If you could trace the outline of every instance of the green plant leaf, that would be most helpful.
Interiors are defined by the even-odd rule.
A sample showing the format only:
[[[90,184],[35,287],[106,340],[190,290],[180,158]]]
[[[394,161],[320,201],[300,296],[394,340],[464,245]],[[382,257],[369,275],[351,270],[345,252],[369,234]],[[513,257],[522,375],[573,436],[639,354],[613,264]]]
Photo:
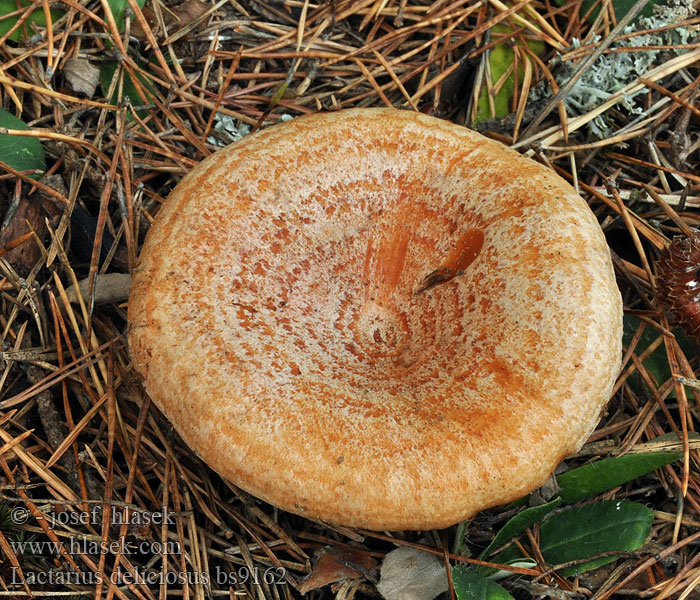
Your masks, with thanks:
[[[128,0],[108,0],[107,3],[109,6],[114,17],[118,30],[120,33],[124,31],[125,23],[125,17],[124,15],[125,9],[129,7]],[[145,0],[135,0],[140,9],[145,5]]]
[[[489,52],[489,65],[492,83],[495,84],[514,62],[514,54],[511,43],[520,43],[516,38],[504,37],[502,41],[495,45]],[[509,103],[513,95],[515,87],[512,72],[493,99],[494,103],[495,117],[500,118],[510,113]],[[492,118],[488,98],[489,92],[485,84],[481,90],[476,116],[474,120],[475,124]],[[540,54],[544,49],[544,43],[538,40],[527,40],[527,45],[534,54]],[[513,32],[511,28],[502,24],[493,26],[492,31],[497,34]],[[525,73],[521,63],[518,69],[518,81],[522,82]]]
[[[501,551],[496,554],[491,560],[491,562],[509,566],[515,566],[527,568],[533,568],[537,566],[536,562],[530,558],[525,557],[523,553],[517,545],[512,544],[507,546]],[[505,577],[510,577],[513,573],[506,570],[498,570],[490,569],[486,570],[480,569],[480,573],[491,580],[496,581]]]
[[[678,444],[682,444],[681,438],[674,432],[669,432],[671,433],[664,434],[653,439],[651,442],[674,442]],[[687,436],[690,441],[695,441],[700,440],[700,433],[693,431],[688,431]],[[680,452],[676,452],[681,456],[683,455]]]
[[[35,24],[41,26],[46,26],[46,17],[42,7],[37,7],[25,21],[25,25],[20,27],[9,36],[10,40],[18,42],[28,39],[24,32],[26,26],[26,31],[31,35],[33,31],[30,25]],[[0,20],[0,37],[6,34],[16,23],[21,15],[19,14]],[[0,18],[18,10],[15,0],[0,0]],[[52,21],[58,19],[63,13],[59,11],[51,10]],[[32,4],[31,0],[21,0],[20,6],[25,7]]]
[[[502,587],[496,583],[485,578],[478,571],[471,567],[466,565],[460,564],[453,569],[452,574],[453,581],[456,597],[460,600],[513,600],[513,597]]]
[[[137,106],[145,104],[140,94],[130,75],[125,71],[123,76],[122,99],[128,97],[132,105]],[[117,68],[117,61],[110,61],[102,64],[100,68],[100,84],[104,94],[108,93],[110,85]],[[146,98],[146,102],[150,103],[155,95],[152,86],[142,76],[136,75]],[[119,90],[117,86],[108,102],[114,104],[118,103]],[[140,109],[136,111],[141,118],[148,114],[148,109]],[[127,121],[133,120],[132,114],[127,113]]]
[[[542,505],[529,508],[519,513],[513,517],[503,526],[490,544],[480,555],[480,559],[487,560],[490,553],[521,534],[528,528],[548,514],[558,506],[561,502],[561,498],[558,497],[548,503]]]
[[[602,553],[632,551],[637,549],[645,543],[651,531],[654,514],[652,510],[640,504],[626,501],[605,501],[556,513],[545,520],[540,527],[540,550],[545,560],[551,564],[557,564],[594,557]],[[567,576],[582,573],[614,561],[618,557],[613,555],[602,557],[577,565],[559,570],[562,575]]]
[[[37,138],[0,134],[0,160],[19,171],[38,170],[42,172],[46,170],[45,156],[41,143]],[[5,128],[23,130],[29,130],[28,126],[22,121],[7,111],[0,109],[0,127]],[[32,178],[38,179],[42,174],[33,174]]]
[[[656,380],[658,384],[662,384],[671,377],[671,373],[665,348],[662,342],[643,362],[644,366]],[[662,334],[648,324],[644,330],[635,348],[635,354],[640,355]],[[632,315],[625,315],[623,319],[623,343],[625,347],[629,345],[641,321]],[[683,352],[688,356],[694,356],[691,341],[680,328],[674,328],[673,333]],[[669,397],[675,398],[675,391],[672,391]],[[642,379],[637,372],[636,377]]]
[[[572,503],[587,497],[596,495],[635,479],[653,471],[682,457],[682,453],[668,452],[629,454],[624,456],[607,458],[573,469],[557,477],[557,482],[561,488],[560,496],[565,503]]]

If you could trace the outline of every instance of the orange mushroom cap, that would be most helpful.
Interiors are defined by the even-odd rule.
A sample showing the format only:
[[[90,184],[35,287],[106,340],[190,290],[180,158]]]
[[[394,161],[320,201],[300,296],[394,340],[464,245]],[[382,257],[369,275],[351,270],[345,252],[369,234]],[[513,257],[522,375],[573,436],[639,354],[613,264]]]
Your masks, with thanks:
[[[147,391],[191,448],[216,471],[250,493],[286,510],[331,523],[382,530],[439,528],[454,524],[484,508],[514,500],[542,484],[563,457],[576,451],[589,436],[612,390],[620,362],[622,311],[608,249],[593,213],[571,187],[548,169],[466,128],[418,113],[387,109],[356,109],[302,117],[258,132],[210,156],[184,177],[159,211],[144,244],[129,300],[129,345]]]

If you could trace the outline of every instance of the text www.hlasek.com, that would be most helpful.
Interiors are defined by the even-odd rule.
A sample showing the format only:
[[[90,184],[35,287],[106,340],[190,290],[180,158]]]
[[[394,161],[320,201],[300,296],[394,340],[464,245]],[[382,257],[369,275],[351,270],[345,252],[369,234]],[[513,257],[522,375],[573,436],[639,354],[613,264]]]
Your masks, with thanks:
[[[124,555],[141,554],[181,554],[181,547],[178,541],[168,541],[164,542],[148,540],[137,542],[129,542],[122,538],[118,540],[107,542],[100,540],[92,540],[84,538],[69,538],[66,542],[42,541],[11,541],[10,544],[15,554],[47,555],[46,554],[60,555],[66,552],[73,554],[120,554]]]

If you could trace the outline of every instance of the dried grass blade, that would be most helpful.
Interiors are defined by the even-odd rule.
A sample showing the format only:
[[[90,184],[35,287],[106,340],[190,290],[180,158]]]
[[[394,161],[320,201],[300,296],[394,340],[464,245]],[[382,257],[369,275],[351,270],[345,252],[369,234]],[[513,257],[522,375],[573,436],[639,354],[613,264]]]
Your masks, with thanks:
[[[517,140],[518,135],[527,103],[531,85],[533,68],[530,59],[524,54],[521,61],[524,67],[523,80],[516,110],[516,116],[513,134],[513,143]],[[517,72],[515,76],[516,80],[518,77]],[[517,52],[517,46],[513,48]]]
[[[76,500],[77,498],[72,490],[50,471],[37,459],[32,455],[27,452],[20,446],[13,446],[12,451],[27,467],[37,475],[52,489],[56,492],[56,494],[66,500]],[[7,443],[12,442],[13,438],[7,432],[0,428],[0,437]]]

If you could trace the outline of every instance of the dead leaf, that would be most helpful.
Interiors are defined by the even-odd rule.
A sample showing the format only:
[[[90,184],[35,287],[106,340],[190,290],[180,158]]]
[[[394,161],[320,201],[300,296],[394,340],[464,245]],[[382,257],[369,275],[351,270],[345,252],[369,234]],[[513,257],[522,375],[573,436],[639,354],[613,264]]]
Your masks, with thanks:
[[[380,579],[377,589],[386,600],[431,600],[448,589],[447,573],[444,565],[436,556],[412,547],[401,547],[387,554],[382,565]]]
[[[325,547],[315,555],[312,571],[300,583],[299,590],[303,595],[310,591],[340,581],[374,578],[377,562],[365,552],[333,547]]]
[[[37,263],[41,256],[40,246],[30,239],[35,234],[39,240],[43,240],[46,233],[45,218],[40,202],[35,197],[29,198],[22,196],[12,217],[4,230],[0,234],[0,248],[2,248],[2,254],[20,276],[25,277]]]
[[[148,7],[144,6],[141,10],[148,26],[156,39],[162,38],[163,37],[160,31],[160,26],[153,10]],[[135,18],[132,18],[131,24],[129,32],[131,36],[142,42],[146,42],[148,39],[146,34],[139,21]]]
[[[161,8],[164,23],[168,29],[168,34],[171,35],[178,30],[191,24],[207,12],[212,6],[199,0],[190,0],[177,6],[164,8],[166,7]],[[165,34],[161,29],[159,22],[154,11],[148,7],[144,7],[142,11],[145,19],[156,39],[165,39]],[[131,25],[130,33],[136,38],[143,42],[147,41],[147,36],[137,19],[133,19]]]
[[[190,0],[180,5],[170,9],[171,14],[170,19],[165,18],[167,25],[175,25],[179,28],[189,25],[206,13],[212,6],[199,0]]]
[[[69,86],[76,92],[85,94],[88,98],[92,98],[95,93],[99,81],[100,69],[85,59],[70,59],[66,61],[63,73]]]

